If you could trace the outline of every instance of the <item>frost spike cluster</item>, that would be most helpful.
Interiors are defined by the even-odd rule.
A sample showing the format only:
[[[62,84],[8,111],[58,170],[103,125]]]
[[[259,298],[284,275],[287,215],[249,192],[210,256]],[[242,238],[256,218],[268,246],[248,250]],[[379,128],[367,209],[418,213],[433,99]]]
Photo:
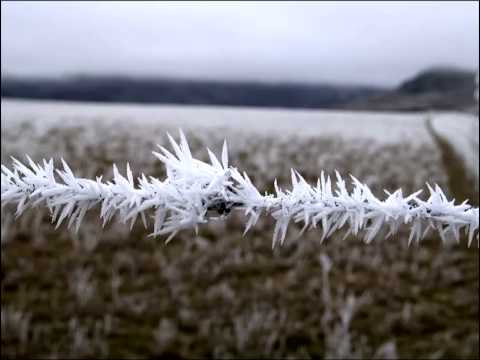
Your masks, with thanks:
[[[390,236],[396,233],[403,224],[410,227],[409,243],[422,239],[430,229],[436,230],[444,241],[447,233],[451,233],[458,241],[462,230],[468,237],[468,247],[476,236],[478,242],[479,209],[470,207],[466,201],[459,205],[448,200],[438,185],[433,188],[427,184],[430,194],[427,200],[422,200],[418,197],[421,191],[404,197],[401,189],[389,194],[384,201],[374,196],[368,187],[352,176],[353,190],[349,192],[345,182],[337,171],[335,184],[323,172],[315,185],[309,185],[297,171],[291,170],[291,190],[280,189],[275,180],[275,194],[261,194],[253,184],[246,173],[240,173],[235,167],[229,166],[227,144],[224,143],[220,161],[208,148],[210,164],[193,158],[184,134],[180,130],[180,143],[168,135],[174,153],[162,147],[154,154],[166,167],[167,177],[163,180],[143,175],[139,177],[136,185],[128,163],[125,178],[113,164],[113,181],[104,182],[101,176],[95,180],[77,178],[62,158],[63,170],[55,169],[52,160],[37,164],[27,156],[28,166],[13,158],[13,168],[1,167],[1,205],[16,204],[16,215],[20,216],[28,208],[43,205],[49,209],[57,228],[65,221],[77,231],[87,211],[98,207],[104,225],[116,215],[123,222],[130,222],[132,227],[139,216],[147,227],[148,218],[153,219],[153,236],[168,235],[167,243],[182,229],[198,229],[198,225],[226,215],[233,209],[243,209],[247,218],[245,233],[256,224],[262,214],[271,215],[276,222],[273,234],[273,246],[285,241],[288,225],[292,222],[304,224],[302,231],[313,228],[322,228],[322,241],[339,229],[347,227],[346,236],[362,234],[366,242],[370,242],[385,228]]]

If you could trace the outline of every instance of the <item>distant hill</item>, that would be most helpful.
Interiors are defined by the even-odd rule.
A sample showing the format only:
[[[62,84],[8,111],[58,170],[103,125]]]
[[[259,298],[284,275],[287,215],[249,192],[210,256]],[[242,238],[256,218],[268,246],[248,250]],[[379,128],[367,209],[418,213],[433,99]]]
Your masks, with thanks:
[[[291,108],[330,108],[356,110],[399,111],[451,110],[474,111],[479,108],[474,102],[475,74],[470,71],[444,67],[429,69],[406,81],[393,90],[366,86],[344,86],[328,84],[308,84],[235,82],[193,81],[174,79],[153,79],[116,76],[78,76],[60,79],[3,77],[1,81],[1,97],[79,101],[175,104],[270,107]]]
[[[473,111],[477,106],[474,100],[475,76],[474,72],[451,68],[432,68],[419,74],[411,79],[404,82],[396,89],[384,93],[361,99],[355,99],[351,104],[347,104],[342,108],[361,110],[386,110],[409,111],[442,110],[456,110]]]
[[[447,93],[452,91],[465,90],[473,90],[475,73],[463,70],[452,68],[433,68],[419,74],[412,79],[409,79],[399,86],[398,91],[407,94],[416,94],[432,92],[440,92]]]
[[[249,83],[234,83],[207,81],[196,81],[161,79],[145,79],[122,77],[103,77],[80,76],[62,79],[22,78],[9,76],[1,79],[1,97],[80,101],[147,103],[211,105],[246,106],[297,108],[337,108],[349,103],[384,93],[385,89],[363,86],[347,86],[325,85]]]

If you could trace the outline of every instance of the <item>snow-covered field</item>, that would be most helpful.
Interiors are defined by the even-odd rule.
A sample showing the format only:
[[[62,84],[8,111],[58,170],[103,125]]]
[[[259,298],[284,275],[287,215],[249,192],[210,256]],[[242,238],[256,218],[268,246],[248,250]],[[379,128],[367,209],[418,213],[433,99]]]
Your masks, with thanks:
[[[419,142],[430,141],[423,122],[428,114],[355,112],[328,110],[294,110],[227,107],[161,105],[134,105],[38,101],[2,100],[2,119],[6,123],[32,120],[46,127],[101,122],[112,124],[124,123],[139,126],[151,124],[173,127],[181,127],[185,129],[208,128],[230,129],[279,135],[291,134],[313,136],[340,136],[348,139],[355,138],[371,138],[382,143],[393,143],[410,139]]]

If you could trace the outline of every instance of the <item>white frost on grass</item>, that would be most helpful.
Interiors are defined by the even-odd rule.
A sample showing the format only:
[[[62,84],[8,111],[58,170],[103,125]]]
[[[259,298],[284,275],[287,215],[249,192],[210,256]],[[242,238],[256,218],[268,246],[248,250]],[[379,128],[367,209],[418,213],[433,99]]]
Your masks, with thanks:
[[[202,106],[153,105],[111,104],[85,103],[52,101],[7,100],[2,99],[2,126],[27,121],[41,130],[56,127],[85,125],[100,122],[117,126],[150,124],[154,123],[182,129],[210,128],[238,130],[289,136],[293,134],[300,136],[338,136],[346,139],[359,138],[371,139],[381,144],[398,143],[409,139],[423,143],[431,143],[432,139],[426,130],[424,122],[426,114],[421,113],[411,114],[388,112],[358,112],[334,110],[305,110],[265,109],[242,107]]]

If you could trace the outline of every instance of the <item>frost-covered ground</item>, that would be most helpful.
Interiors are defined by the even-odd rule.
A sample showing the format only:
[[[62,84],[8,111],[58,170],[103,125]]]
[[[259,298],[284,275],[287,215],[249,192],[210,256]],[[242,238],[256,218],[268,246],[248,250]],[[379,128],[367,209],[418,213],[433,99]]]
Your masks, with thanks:
[[[465,243],[442,245],[440,239],[431,236],[419,245],[407,247],[408,232],[367,245],[357,238],[343,239],[342,232],[320,244],[321,234],[311,231],[300,237],[296,228],[289,230],[286,245],[271,251],[272,222],[265,218],[244,239],[242,214],[234,214],[226,221],[201,227],[198,236],[189,231],[182,232],[167,246],[146,236],[149,231],[137,225],[131,233],[125,225],[114,223],[102,229],[93,213],[76,235],[62,228],[55,232],[45,211],[31,211],[14,221],[8,208],[2,210],[2,356],[71,357],[90,356],[113,357],[165,355],[187,357],[235,357],[420,358],[478,358],[479,331],[478,324],[478,247],[467,249]],[[9,155],[21,157],[27,152],[37,161],[43,157],[64,158],[80,176],[111,175],[111,163],[116,162],[122,169],[128,160],[136,176],[142,173],[162,177],[162,168],[151,154],[157,143],[168,146],[164,132],[176,133],[178,127],[185,129],[195,155],[207,159],[206,146],[219,153],[224,138],[228,138],[232,164],[247,171],[260,189],[272,190],[274,177],[286,186],[292,166],[313,182],[321,171],[355,175],[381,196],[383,189],[411,192],[435,182],[453,194],[451,177],[466,175],[453,174],[427,124],[427,114],[352,113],[329,111],[295,111],[197,107],[76,104],[2,100],[2,163],[9,164]],[[453,147],[466,158],[470,147],[462,146],[461,131],[448,131],[451,122],[466,119],[461,128],[474,119],[458,114],[434,115],[433,128],[445,137],[457,139]]]
[[[396,143],[410,138],[424,143],[430,138],[422,122],[427,118],[425,114],[355,112],[324,110],[294,110],[227,107],[156,105],[130,105],[31,101],[13,100],[2,100],[2,118],[9,122],[33,119],[46,127],[82,122],[125,123],[140,126],[150,124],[186,128],[214,128],[238,130],[279,135],[281,136],[291,134],[311,136],[340,136],[348,139],[355,138],[371,138],[383,143]]]

